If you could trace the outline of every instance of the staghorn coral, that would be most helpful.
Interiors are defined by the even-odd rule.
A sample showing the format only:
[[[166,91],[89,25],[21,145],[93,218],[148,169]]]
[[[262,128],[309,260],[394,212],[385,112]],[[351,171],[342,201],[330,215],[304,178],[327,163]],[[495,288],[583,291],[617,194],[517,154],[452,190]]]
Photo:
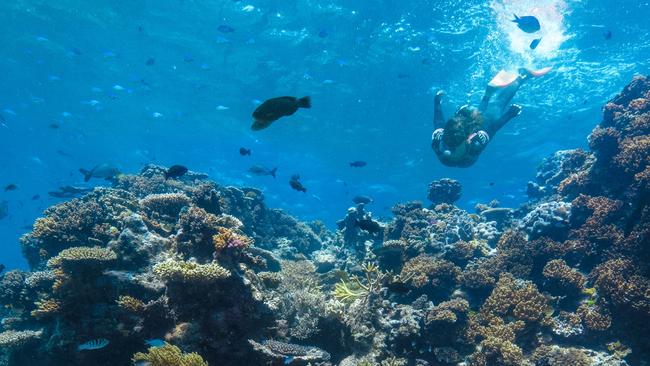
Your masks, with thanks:
[[[155,265],[152,272],[165,281],[181,283],[208,283],[229,277],[232,273],[215,262],[203,264],[175,259],[169,259],[161,263]]]
[[[147,353],[143,353],[139,352],[135,354],[132,359],[134,363],[145,361],[151,366],[209,366],[198,353],[184,353],[177,347],[166,342],[162,347],[150,347]]]

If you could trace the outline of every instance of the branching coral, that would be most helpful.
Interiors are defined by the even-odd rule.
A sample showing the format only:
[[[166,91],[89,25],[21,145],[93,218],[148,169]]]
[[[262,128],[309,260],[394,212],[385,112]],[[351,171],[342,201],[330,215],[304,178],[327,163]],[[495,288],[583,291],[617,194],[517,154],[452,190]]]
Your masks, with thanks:
[[[365,263],[362,267],[365,277],[365,284],[360,277],[355,275],[351,276],[351,282],[342,281],[335,285],[333,294],[336,299],[346,302],[351,302],[357,299],[366,297],[371,294],[376,294],[381,290],[384,279],[386,279],[386,274],[380,271],[377,266],[371,263]]]
[[[452,300],[446,301],[439,304],[432,309],[427,313],[426,320],[427,323],[435,322],[456,323],[459,319],[459,317],[466,316],[469,310],[469,303],[463,299],[454,299]]]
[[[537,323],[548,317],[552,311],[552,307],[548,303],[547,299],[540,293],[532,282],[515,279],[511,274],[503,274],[499,280],[496,287],[491,294],[486,300],[481,308],[481,316],[485,319],[489,319],[496,316],[504,318],[509,317],[529,323]]]
[[[133,211],[137,210],[137,204],[134,198],[129,192],[113,189],[98,188],[84,197],[59,204],[46,210],[45,217],[35,220],[33,232],[20,238],[24,252],[31,265],[35,266],[41,262],[43,257],[48,257],[64,249],[71,247],[85,245],[89,242],[107,242],[119,234],[122,223],[121,218]]]
[[[34,304],[38,307],[30,313],[31,315],[36,318],[40,319],[48,317],[53,316],[60,312],[61,306],[59,302],[55,300],[51,299],[47,299],[45,300],[38,301]]]
[[[192,283],[208,283],[229,277],[231,273],[217,263],[213,262],[206,264],[197,264],[199,263],[173,259],[169,259],[154,266],[153,272],[162,279],[169,282]]]
[[[0,347],[13,348],[17,348],[25,345],[32,341],[39,339],[43,333],[42,331],[33,331],[29,330],[19,331],[8,330],[0,333]]]
[[[400,274],[400,278],[406,283],[416,288],[431,287],[435,289],[439,288],[443,288],[447,289],[452,288],[458,282],[458,278],[460,274],[460,268],[448,261],[440,259],[436,259],[430,256],[425,255],[421,255],[412,259],[405,263]]]
[[[131,296],[125,295],[121,295],[123,296],[119,296],[118,300],[116,301],[119,307],[129,312],[134,313],[138,313],[142,312],[145,308],[145,303],[140,300]]]
[[[535,365],[536,366],[563,366],[567,365],[576,366],[588,366],[592,365],[593,360],[582,350],[574,348],[563,348],[556,346],[542,346],[537,348],[531,358]]]
[[[149,219],[160,221],[173,222],[175,223],[180,212],[184,207],[189,206],[192,202],[189,197],[182,193],[164,193],[162,194],[154,194],[148,195],[139,201],[140,205],[145,213],[146,213]]]
[[[582,289],[586,280],[584,276],[579,272],[567,265],[566,262],[560,259],[548,261],[543,270],[543,275],[548,279],[553,281],[563,289],[575,294]]]
[[[591,276],[594,280],[594,284],[599,294],[616,306],[621,307],[626,310],[633,310],[645,316],[650,316],[650,280],[645,276],[641,272],[634,264],[631,260],[623,259],[612,259],[600,265],[592,272]]]
[[[147,353],[136,353],[132,359],[134,363],[143,362],[147,362],[147,365],[154,366],[209,366],[198,353],[184,353],[177,347],[166,342],[162,347],[150,347]]]
[[[219,227],[217,234],[213,236],[212,240],[217,251],[220,252],[225,249],[229,249],[246,248],[252,244],[252,239],[244,235],[238,234],[234,230],[223,227]]]

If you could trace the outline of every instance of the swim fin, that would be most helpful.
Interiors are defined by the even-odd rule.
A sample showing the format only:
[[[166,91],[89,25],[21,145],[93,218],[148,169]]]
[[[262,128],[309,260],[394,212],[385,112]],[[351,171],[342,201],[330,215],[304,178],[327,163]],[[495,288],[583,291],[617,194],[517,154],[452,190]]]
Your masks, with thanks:
[[[497,74],[488,84],[488,86],[499,88],[503,88],[508,86],[516,80],[519,75],[517,73],[509,72],[504,70],[500,70]]]

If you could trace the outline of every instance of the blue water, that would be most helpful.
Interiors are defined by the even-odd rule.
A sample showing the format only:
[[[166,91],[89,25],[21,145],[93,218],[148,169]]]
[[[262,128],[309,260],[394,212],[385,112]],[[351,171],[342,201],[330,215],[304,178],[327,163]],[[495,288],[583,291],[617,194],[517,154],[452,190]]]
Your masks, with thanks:
[[[269,206],[282,208],[304,220],[320,219],[331,226],[344,215],[353,195],[364,194],[376,199],[371,209],[376,217],[390,216],[389,207],[398,201],[425,200],[427,183],[442,177],[458,178],[464,186],[460,206],[471,210],[476,203],[497,199],[505,206],[515,206],[525,199],[525,187],[543,157],[557,150],[586,146],[586,135],[600,119],[600,107],[636,74],[650,72],[650,4],[646,1],[623,0],[461,1],[236,1],[17,0],[0,2],[0,112],[5,120],[0,126],[0,184],[17,184],[17,191],[0,192],[0,199],[9,201],[9,216],[0,220],[1,262],[10,267],[26,267],[20,255],[19,238],[44,209],[61,200],[46,195],[62,185],[84,185],[79,169],[108,161],[127,173],[137,173],[145,163],[180,164],[208,174],[220,184],[253,186],[263,189]],[[440,88],[446,90],[445,109],[448,116],[461,104],[478,102],[486,82],[499,70],[521,67],[554,66],[553,73],[525,85],[513,101],[524,106],[523,113],[501,130],[474,166],[465,169],[447,168],[438,162],[430,147],[433,93]],[[258,102],[280,95],[311,96],[314,106],[259,132],[250,131],[251,115]],[[536,36],[524,33],[511,22],[512,13],[536,15],[542,24],[542,41],[534,52],[527,47]],[[278,178],[252,176],[246,171],[253,163],[278,168]],[[287,183],[291,175],[299,173],[308,193],[293,192]],[[353,160],[366,160],[369,165],[358,169],[347,166]],[[238,150],[241,145],[252,149],[252,157],[240,157]],[[94,179],[89,185],[107,184]]]

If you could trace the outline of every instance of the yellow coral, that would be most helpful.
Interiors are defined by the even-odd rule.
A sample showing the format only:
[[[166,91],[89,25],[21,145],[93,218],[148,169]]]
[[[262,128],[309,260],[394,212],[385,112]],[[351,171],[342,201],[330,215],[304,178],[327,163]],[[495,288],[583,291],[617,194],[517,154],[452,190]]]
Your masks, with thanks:
[[[123,295],[118,298],[117,302],[118,306],[130,312],[137,313],[141,312],[145,309],[145,304],[141,300],[127,295]]]
[[[34,318],[43,318],[54,315],[60,311],[60,304],[57,300],[47,299],[46,300],[38,301],[34,304],[38,307],[30,313]]]
[[[79,263],[79,264],[96,265],[113,261],[117,259],[116,253],[109,249],[98,247],[72,247],[63,250],[56,256],[50,259],[47,264],[50,267],[64,267],[68,264]]]
[[[231,275],[230,271],[224,268],[215,262],[204,264],[173,259],[170,259],[166,261],[155,265],[153,270],[156,275],[166,281],[181,282],[211,282],[220,279],[226,278]]]
[[[177,347],[166,342],[165,345],[161,347],[150,347],[147,353],[142,353],[140,352],[135,354],[132,359],[134,363],[143,361],[148,362],[148,366],[209,366],[198,353],[184,353]]]
[[[218,234],[214,235],[212,239],[214,244],[217,251],[220,251],[226,248],[244,248],[249,246],[252,244],[252,240],[246,236],[237,233],[230,229],[222,227],[218,227]]]

